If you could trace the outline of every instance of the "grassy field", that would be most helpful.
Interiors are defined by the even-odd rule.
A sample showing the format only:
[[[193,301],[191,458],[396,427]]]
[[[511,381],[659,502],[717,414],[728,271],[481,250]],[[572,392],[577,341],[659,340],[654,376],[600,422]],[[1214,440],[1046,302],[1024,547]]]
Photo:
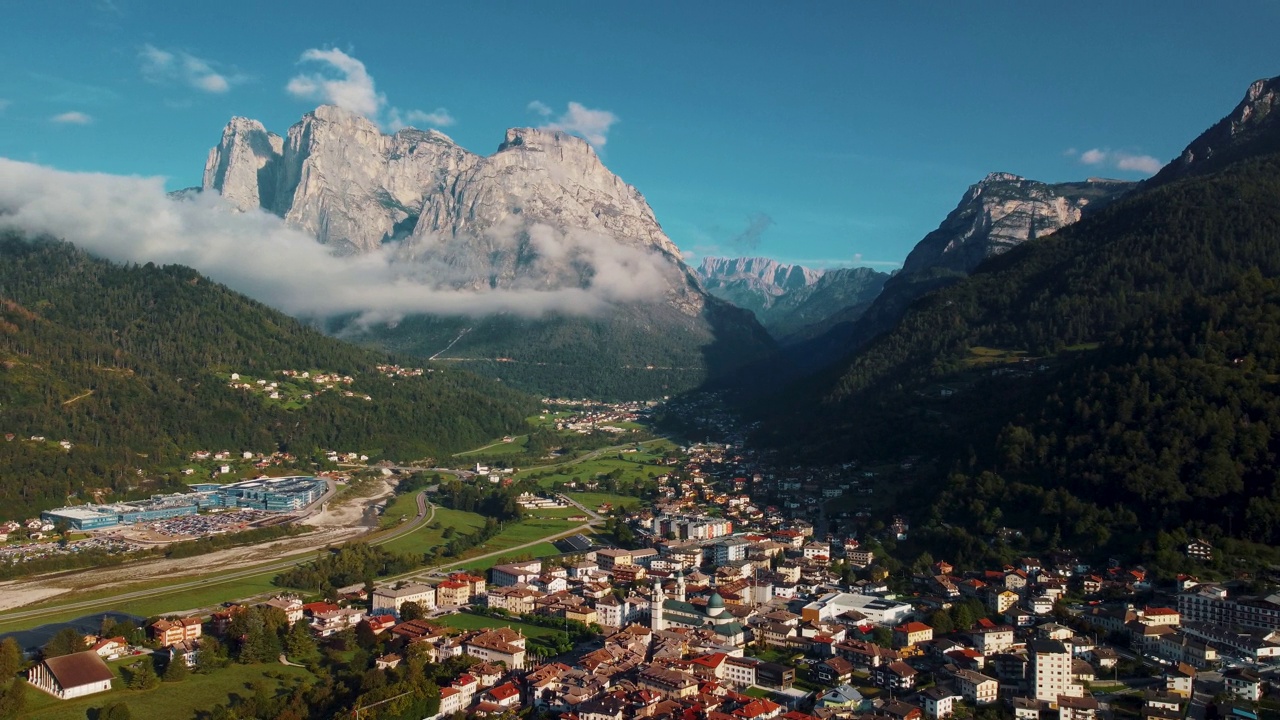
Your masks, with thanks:
[[[476,513],[460,511],[441,507],[437,507],[432,521],[407,534],[397,538],[383,545],[385,549],[397,552],[416,553],[425,553],[445,543],[444,533],[447,528],[453,527],[458,534],[467,534],[483,526],[485,522],[485,517]],[[416,504],[411,512],[416,514]]]
[[[970,356],[964,360],[966,365],[973,366],[1014,363],[1030,358],[1025,350],[1002,349],[977,346],[970,348]]]
[[[617,507],[629,508],[638,506],[643,502],[640,498],[603,492],[581,492],[569,491],[565,494],[572,499],[583,504],[587,508],[595,510],[601,505],[607,503]]]
[[[185,720],[196,717],[197,712],[207,712],[217,704],[229,704],[233,695],[249,696],[253,691],[248,688],[253,682],[262,681],[269,690],[277,693],[314,680],[314,676],[306,669],[279,665],[232,665],[208,675],[193,674],[179,683],[163,683],[151,691],[124,690],[125,682],[121,675],[121,668],[135,662],[138,658],[128,658],[108,664],[117,675],[113,691],[67,701],[60,700],[28,686],[24,716],[46,720],[86,720],[91,709],[118,702],[126,702],[134,718],[163,718],[167,720]],[[277,677],[271,678],[265,675],[269,672]]]
[[[396,526],[401,522],[413,519],[417,512],[416,493],[408,493],[395,496],[391,502],[383,511],[380,522],[380,527],[385,529]]]
[[[462,561],[458,566],[450,566],[475,572],[489,569],[494,566],[514,561],[518,558],[525,556],[539,558],[555,556],[562,552],[550,542],[544,542],[522,550],[514,551],[510,554],[470,562]]]
[[[465,630],[507,627],[521,631],[527,637],[533,638],[540,637],[548,637],[563,633],[564,631],[527,624],[512,620],[493,618],[463,613],[459,613],[441,617],[432,621],[448,627]]]
[[[576,480],[585,482],[621,470],[619,480],[647,480],[651,475],[655,477],[667,473],[669,468],[643,461],[654,459],[647,455],[642,458],[635,458],[640,453],[623,453],[620,460],[618,453],[611,453],[601,457],[550,470],[528,469],[517,474],[521,478],[539,474],[537,481],[541,487],[549,487],[558,482],[568,482]]]

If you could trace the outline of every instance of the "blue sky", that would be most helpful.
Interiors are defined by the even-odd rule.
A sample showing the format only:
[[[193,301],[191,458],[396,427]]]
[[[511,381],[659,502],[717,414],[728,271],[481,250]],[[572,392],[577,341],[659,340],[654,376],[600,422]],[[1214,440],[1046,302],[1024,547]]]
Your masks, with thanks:
[[[279,134],[319,102],[315,76],[337,77],[334,59],[361,63],[368,78],[356,78],[345,97],[370,104],[379,122],[437,126],[473,152],[494,151],[508,126],[558,124],[590,134],[608,167],[645,193],[672,239],[693,256],[757,254],[816,265],[894,265],[951,210],[967,186],[991,171],[1006,171],[1052,182],[1101,175],[1139,180],[1233,107],[1254,79],[1280,74],[1273,29],[1280,25],[1280,3],[1251,2],[946,3],[776,2],[533,3],[388,3],[357,12],[351,2],[189,3],[94,0],[42,3],[0,0],[0,156],[63,169],[164,176],[170,189],[198,184],[205,156],[231,115],[254,116]]]

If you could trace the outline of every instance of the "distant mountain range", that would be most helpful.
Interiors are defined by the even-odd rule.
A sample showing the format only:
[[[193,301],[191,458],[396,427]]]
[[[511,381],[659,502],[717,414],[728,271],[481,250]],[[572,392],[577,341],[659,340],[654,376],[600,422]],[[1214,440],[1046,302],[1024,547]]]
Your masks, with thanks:
[[[539,393],[648,398],[690,389],[773,352],[773,342],[752,316],[704,293],[640,192],[607,170],[587,142],[561,132],[523,128],[510,129],[494,154],[482,157],[459,147],[441,133],[408,128],[387,136],[366,118],[326,105],[306,115],[281,138],[245,117],[232,119],[206,161],[203,191],[218,193],[240,209],[262,208],[341,253],[356,255],[392,251],[407,275],[442,289],[470,292],[478,309],[491,297],[518,297],[523,316],[505,311],[414,315],[357,334],[338,320],[330,329],[356,339],[455,362]]]
[[[699,280],[710,294],[751,311],[772,335],[784,343],[800,337],[818,335],[826,331],[832,322],[855,320],[879,294],[890,275],[865,268],[813,269],[797,265],[782,264],[767,258],[709,258],[704,259],[696,271]]]

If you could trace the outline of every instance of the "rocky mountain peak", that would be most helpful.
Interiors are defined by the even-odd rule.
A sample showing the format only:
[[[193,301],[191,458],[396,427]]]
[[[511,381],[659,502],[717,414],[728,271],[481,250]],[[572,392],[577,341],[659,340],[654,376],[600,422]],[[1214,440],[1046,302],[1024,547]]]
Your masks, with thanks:
[[[449,281],[460,287],[501,287],[517,283],[549,288],[591,282],[590,266],[572,258],[603,252],[608,243],[665,256],[668,292],[688,314],[700,311],[703,299],[674,245],[665,234],[642,194],[607,169],[588,142],[562,131],[522,127],[509,129],[494,155],[484,157],[469,153],[439,131],[404,128],[388,136],[366,117],[326,104],[308,113],[281,138],[267,132],[259,122],[238,117],[229,123],[218,146],[211,149],[203,189],[217,191],[242,210],[259,206],[340,251],[355,254],[373,252],[389,241],[401,241],[405,256],[449,268]],[[548,240],[547,228],[561,234],[560,241]],[[560,260],[555,257],[570,245],[577,248]]]
[[[594,150],[588,142],[576,136],[557,130],[518,127],[507,129],[504,140],[497,149],[498,153],[513,149],[565,153],[583,153],[595,156]]]
[[[1012,182],[1021,182],[1027,180],[1023,177],[1012,173],[1004,172],[991,172],[986,176],[977,184],[982,186],[999,183]]]
[[[267,131],[259,121],[242,117],[233,117],[224,129],[219,144],[209,151],[203,174],[202,189],[218,191],[227,201],[240,210],[267,206],[274,203],[274,188],[278,172],[278,162],[282,154],[283,138]]]
[[[1213,171],[1231,162],[1248,156],[1280,151],[1280,95],[1280,76],[1256,81],[1250,85],[1242,99],[1233,110],[1190,143],[1179,156],[1148,181],[1149,186],[1160,185],[1186,175]]]
[[[905,259],[902,274],[908,276],[937,268],[963,273],[971,272],[981,261],[1035,237],[1041,237],[1079,220],[1089,204],[1110,199],[1132,187],[1132,183],[1112,181],[1048,184],[1009,173],[999,172],[990,174],[969,188],[958,205],[936,230],[925,236]]]

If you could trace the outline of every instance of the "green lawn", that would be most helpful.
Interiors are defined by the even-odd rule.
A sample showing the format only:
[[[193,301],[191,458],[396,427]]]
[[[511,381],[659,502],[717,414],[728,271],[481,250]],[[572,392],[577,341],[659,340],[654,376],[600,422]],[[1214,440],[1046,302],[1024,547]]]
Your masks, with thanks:
[[[490,552],[519,545],[543,538],[552,534],[568,531],[583,524],[579,522],[560,519],[545,519],[529,518],[518,523],[509,525],[483,545]]]
[[[547,489],[558,483],[568,483],[573,481],[588,482],[617,471],[621,471],[619,481],[648,481],[651,475],[655,477],[668,473],[669,469],[663,466],[631,460],[629,454],[623,454],[623,459],[618,459],[616,452],[601,457],[572,464],[552,470],[540,470],[536,467],[521,471],[516,476],[521,479],[538,473],[537,484]]]
[[[472,532],[485,524],[485,517],[476,513],[437,507],[432,520],[412,532],[384,544],[384,548],[390,551],[423,554],[445,543],[444,534],[447,528],[453,527],[456,533],[460,535]],[[416,514],[416,504],[412,512]]]
[[[563,631],[523,623],[513,620],[501,619],[462,613],[440,617],[432,621],[448,627],[465,630],[506,627],[519,630],[527,637],[548,637],[563,633]]]
[[[519,557],[528,556],[539,558],[561,555],[561,551],[548,541],[519,551],[513,551],[512,554],[468,562],[464,561],[456,567],[472,571],[486,570],[496,565],[514,561]]]
[[[68,701],[60,700],[34,688],[27,687],[25,717],[47,720],[85,720],[90,710],[117,702],[127,703],[134,718],[163,718],[167,720],[188,720],[201,711],[207,712],[216,704],[230,704],[232,694],[247,696],[252,692],[248,686],[255,681],[265,682],[271,690],[289,689],[300,683],[310,683],[315,678],[307,669],[277,665],[232,665],[208,675],[193,674],[179,683],[163,683],[151,691],[124,690],[124,681],[121,677],[121,667],[136,662],[138,658],[128,658],[109,664],[118,677],[112,691]],[[271,672],[275,678],[266,677]]]
[[[608,503],[616,507],[631,508],[641,504],[641,498],[604,492],[580,492],[568,491],[565,495],[596,511],[601,504]]]
[[[511,548],[555,534],[564,533],[582,525],[582,523],[553,519],[526,519],[517,524],[510,525],[485,543],[465,553],[473,557]],[[471,569],[481,569],[505,562],[517,557],[528,555],[539,557],[558,554],[560,552],[549,542],[542,542],[527,548],[515,550],[508,554],[469,562],[466,556],[448,562],[444,567],[465,567]]]
[[[417,513],[416,492],[396,495],[384,510],[380,522],[380,528],[390,528],[396,526],[401,522],[415,518]]]

